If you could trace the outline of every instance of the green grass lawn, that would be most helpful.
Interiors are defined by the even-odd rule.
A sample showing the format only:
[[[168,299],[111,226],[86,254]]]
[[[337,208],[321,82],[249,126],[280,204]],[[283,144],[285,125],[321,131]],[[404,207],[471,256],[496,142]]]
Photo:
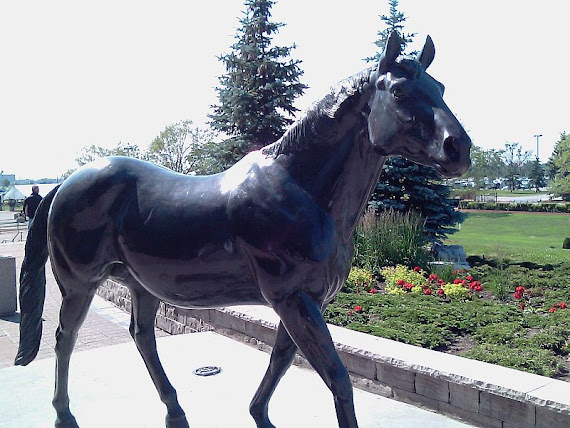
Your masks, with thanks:
[[[570,237],[570,215],[537,214],[531,213],[515,213],[480,212],[468,214],[459,231],[452,235],[446,244],[457,244],[463,246],[468,255],[476,255],[495,258],[500,257],[507,258],[514,261],[526,261],[538,263],[558,263],[570,261],[570,250],[562,250],[562,244],[565,237]]]

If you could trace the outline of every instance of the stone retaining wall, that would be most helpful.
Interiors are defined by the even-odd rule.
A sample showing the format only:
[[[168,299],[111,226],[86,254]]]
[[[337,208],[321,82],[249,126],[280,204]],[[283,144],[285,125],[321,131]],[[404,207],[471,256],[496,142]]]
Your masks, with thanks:
[[[570,384],[565,382],[425,349],[329,325],[338,352],[350,373],[355,386],[392,398],[428,408],[438,412],[460,418],[481,427],[490,428],[555,428],[570,427]],[[268,352],[273,344],[278,318],[271,309],[262,307],[241,307],[200,310],[180,308],[161,303],[156,320],[157,327],[174,334],[213,330],[219,333],[242,341]],[[128,290],[120,284],[110,280],[97,291],[104,298],[130,312],[130,298]],[[295,363],[308,366],[303,358],[297,357]]]

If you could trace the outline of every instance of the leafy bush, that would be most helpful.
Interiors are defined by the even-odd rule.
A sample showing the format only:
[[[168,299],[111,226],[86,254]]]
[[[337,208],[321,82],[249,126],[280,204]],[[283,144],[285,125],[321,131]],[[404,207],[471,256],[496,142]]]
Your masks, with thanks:
[[[349,274],[343,291],[348,292],[352,292],[357,293],[365,291],[369,291],[373,283],[374,279],[372,273],[368,270],[356,267],[352,267],[352,268]]]
[[[424,220],[417,214],[412,212],[404,213],[390,209],[377,214],[372,210],[368,210],[356,230],[355,237],[355,247],[354,264],[370,271],[375,274],[379,273],[383,266],[393,266],[399,264],[407,266],[420,266],[425,267],[432,258],[427,248],[428,241],[423,231]]]
[[[570,249],[570,237],[568,237],[564,239],[563,244],[563,249]]]

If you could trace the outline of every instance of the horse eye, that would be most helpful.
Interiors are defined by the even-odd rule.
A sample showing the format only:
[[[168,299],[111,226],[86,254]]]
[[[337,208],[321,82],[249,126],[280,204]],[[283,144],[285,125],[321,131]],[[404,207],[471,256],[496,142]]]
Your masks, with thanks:
[[[399,85],[392,87],[391,92],[392,94],[396,99],[404,97],[406,94],[405,90]]]

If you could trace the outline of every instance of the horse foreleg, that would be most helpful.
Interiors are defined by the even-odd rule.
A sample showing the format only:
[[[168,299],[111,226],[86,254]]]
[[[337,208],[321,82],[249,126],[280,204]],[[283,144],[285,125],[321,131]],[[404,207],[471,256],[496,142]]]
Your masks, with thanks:
[[[275,344],[272,351],[269,366],[250,404],[250,413],[254,419],[258,428],[274,428],[268,417],[268,403],[278,383],[293,361],[297,348],[282,323],[279,323]]]
[[[148,371],[157,390],[161,400],[167,406],[166,426],[169,428],[187,428],[189,427],[185,414],[178,401],[176,391],[169,381],[161,363],[157,352],[155,335],[154,330],[154,322],[157,310],[159,306],[159,300],[148,292],[142,286],[133,284],[134,279],[128,283],[131,292],[132,304],[132,309],[131,324],[129,330],[144,361]]]
[[[321,312],[319,305],[302,291],[293,294],[274,307],[293,340],[333,394],[339,428],[354,428],[358,426],[354,410],[352,385],[350,381],[348,373],[337,352]]]
[[[59,321],[59,325],[56,332],[56,343],[55,347],[56,359],[56,379],[54,397],[52,403],[56,411],[57,417],[55,424],[56,428],[74,428],[78,427],[76,421],[69,408],[68,381],[70,359],[77,337],[78,332],[88,312],[90,304],[94,296],[95,288],[92,288],[85,291],[76,289],[65,291],[60,311]]]

